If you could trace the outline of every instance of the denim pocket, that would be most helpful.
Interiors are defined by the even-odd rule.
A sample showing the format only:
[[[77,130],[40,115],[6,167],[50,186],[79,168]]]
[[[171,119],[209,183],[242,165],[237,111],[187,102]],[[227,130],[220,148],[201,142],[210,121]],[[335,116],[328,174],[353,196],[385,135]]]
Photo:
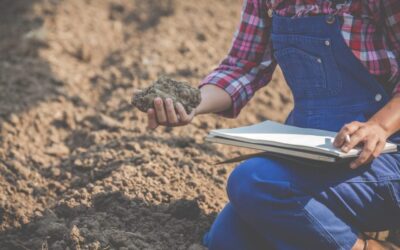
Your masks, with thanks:
[[[286,48],[275,53],[276,58],[292,91],[294,96],[298,97],[302,97],[304,96],[308,97],[313,96],[318,92],[326,90],[326,79],[324,71],[322,64],[322,59],[310,55],[303,51],[296,48]]]
[[[312,37],[297,35],[283,35],[272,34],[272,38],[274,49],[274,56],[281,68],[284,74],[286,80],[293,93],[294,98],[298,99],[306,97],[324,97],[337,95],[341,89],[341,77],[332,53],[330,46],[331,40],[317,37]]]

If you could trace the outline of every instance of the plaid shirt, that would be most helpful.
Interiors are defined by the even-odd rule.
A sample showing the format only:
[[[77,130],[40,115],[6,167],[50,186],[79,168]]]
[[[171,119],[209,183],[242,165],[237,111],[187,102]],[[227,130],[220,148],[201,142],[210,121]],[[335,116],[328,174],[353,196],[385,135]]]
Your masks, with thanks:
[[[219,114],[228,117],[236,117],[244,106],[251,98],[258,89],[264,86],[271,80],[273,71],[277,65],[272,53],[270,37],[271,19],[268,14],[269,10],[274,10],[278,15],[287,16],[302,16],[322,14],[335,14],[342,19],[341,33],[354,54],[369,71],[373,75],[384,85],[385,89],[393,90],[393,94],[400,92],[400,0],[345,0],[340,1],[294,0],[245,0],[243,7],[241,22],[235,36],[229,53],[216,69],[203,80],[200,86],[207,84],[212,84],[223,89],[231,96],[233,104],[230,109]]]

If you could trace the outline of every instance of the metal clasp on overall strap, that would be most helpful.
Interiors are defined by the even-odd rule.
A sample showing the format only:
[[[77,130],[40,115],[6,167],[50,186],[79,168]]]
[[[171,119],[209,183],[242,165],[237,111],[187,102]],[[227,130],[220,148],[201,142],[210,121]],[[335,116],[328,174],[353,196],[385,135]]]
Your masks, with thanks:
[[[267,13],[270,18],[272,18],[274,13],[275,12],[271,9],[268,9]]]
[[[334,23],[336,18],[335,19],[335,15],[331,14],[330,14],[326,16],[326,22],[329,24],[333,24]]]

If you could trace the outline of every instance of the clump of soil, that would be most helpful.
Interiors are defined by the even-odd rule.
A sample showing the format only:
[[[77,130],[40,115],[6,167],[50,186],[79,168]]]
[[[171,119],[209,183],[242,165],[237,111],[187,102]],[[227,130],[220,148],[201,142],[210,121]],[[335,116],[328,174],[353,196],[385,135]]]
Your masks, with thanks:
[[[193,109],[197,107],[201,101],[201,97],[199,89],[192,87],[187,83],[178,81],[165,77],[161,77],[150,86],[142,91],[135,94],[132,100],[133,105],[137,107],[141,112],[147,112],[148,109],[153,108],[154,98],[159,97],[164,100],[168,98],[171,98],[175,104],[179,102],[183,105],[187,113],[191,113]]]

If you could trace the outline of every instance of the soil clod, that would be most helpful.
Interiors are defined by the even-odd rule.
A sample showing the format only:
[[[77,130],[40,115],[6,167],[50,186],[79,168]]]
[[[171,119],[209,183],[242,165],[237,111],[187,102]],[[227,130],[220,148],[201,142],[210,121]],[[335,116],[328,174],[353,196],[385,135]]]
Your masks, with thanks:
[[[147,112],[148,109],[153,108],[154,100],[157,96],[164,100],[168,98],[171,98],[175,106],[178,102],[183,105],[187,113],[191,113],[193,109],[199,105],[201,98],[199,89],[192,87],[187,83],[178,81],[165,77],[161,77],[150,86],[142,91],[135,94],[132,100],[132,104],[138,108],[141,112]]]

